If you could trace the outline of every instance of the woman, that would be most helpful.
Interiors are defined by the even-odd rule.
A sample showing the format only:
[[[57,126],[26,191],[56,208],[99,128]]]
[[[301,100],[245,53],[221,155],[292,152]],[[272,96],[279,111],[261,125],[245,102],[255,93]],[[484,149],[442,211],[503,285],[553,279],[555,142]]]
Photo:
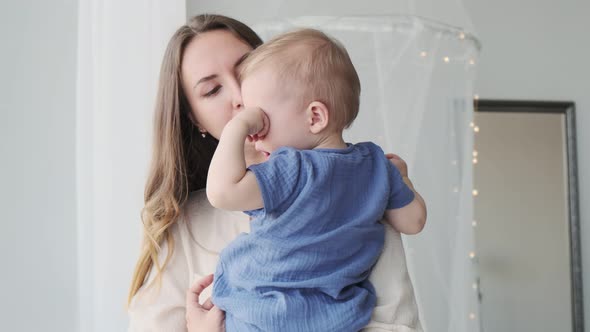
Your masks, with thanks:
[[[238,234],[249,230],[248,217],[243,213],[218,210],[212,207],[207,200],[204,190],[208,168],[223,127],[243,106],[235,69],[246,54],[261,44],[261,39],[246,25],[230,18],[217,15],[200,15],[191,19],[188,24],[178,29],[169,42],[162,65],[156,106],[153,157],[145,194],[145,206],[142,212],[144,227],[144,241],[132,281],[129,298],[130,331],[186,331],[187,322],[185,318],[187,309],[194,313],[189,324],[200,327],[202,331],[223,331],[223,313],[206,300],[199,304],[199,295],[203,301],[210,293],[211,274],[215,269],[219,253]],[[404,255],[399,233],[387,228],[385,250],[370,277],[377,291],[378,302],[367,330],[410,331],[421,331],[412,287],[406,272]],[[265,156],[256,151],[252,144],[246,143],[246,162],[251,164],[262,162]],[[392,155],[392,160],[403,175],[408,175],[404,161]]]

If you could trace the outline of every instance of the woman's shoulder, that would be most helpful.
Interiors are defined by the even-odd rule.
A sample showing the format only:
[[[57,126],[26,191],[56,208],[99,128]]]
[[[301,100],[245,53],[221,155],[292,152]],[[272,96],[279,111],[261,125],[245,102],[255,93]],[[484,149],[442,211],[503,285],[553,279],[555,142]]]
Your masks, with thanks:
[[[242,212],[229,211],[218,209],[212,206],[208,200],[204,189],[192,192],[182,208],[182,215],[180,229],[185,229],[190,237],[191,242],[211,252],[218,253],[241,232],[249,232],[249,217]]]
[[[190,193],[187,200],[183,206],[183,212],[191,214],[198,213],[202,214],[213,213],[215,209],[210,203],[207,198],[205,189],[200,189],[202,190],[197,190]]]
[[[205,189],[201,189],[190,193],[188,198],[182,208],[182,219],[186,222],[190,222],[192,228],[193,227],[206,226],[215,222],[224,222],[231,225],[235,223],[240,223],[241,225],[243,221],[248,221],[248,217],[243,212],[218,209],[212,206],[207,197]]]

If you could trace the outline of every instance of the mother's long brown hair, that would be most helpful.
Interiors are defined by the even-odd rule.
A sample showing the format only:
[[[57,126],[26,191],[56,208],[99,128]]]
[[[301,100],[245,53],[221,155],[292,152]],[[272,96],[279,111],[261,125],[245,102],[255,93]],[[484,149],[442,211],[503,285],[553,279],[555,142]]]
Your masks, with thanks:
[[[182,78],[181,67],[183,55],[186,47],[193,38],[202,33],[214,30],[227,30],[254,48],[263,43],[260,37],[246,25],[234,19],[220,15],[204,14],[194,17],[175,32],[168,44],[161,67],[154,119],[154,138],[151,164],[144,194],[144,207],[141,214],[143,223],[143,238],[141,250],[134,272],[128,297],[128,304],[146,281],[151,270],[155,267],[157,271],[157,281],[161,280],[161,272],[165,267],[173,253],[174,241],[169,229],[178,219],[183,205],[186,201],[190,192],[205,187],[208,168],[214,151],[217,145],[217,140],[210,136],[203,138],[188,117],[191,110],[181,83]],[[168,249],[166,258],[161,265],[158,259],[161,244],[166,240]]]

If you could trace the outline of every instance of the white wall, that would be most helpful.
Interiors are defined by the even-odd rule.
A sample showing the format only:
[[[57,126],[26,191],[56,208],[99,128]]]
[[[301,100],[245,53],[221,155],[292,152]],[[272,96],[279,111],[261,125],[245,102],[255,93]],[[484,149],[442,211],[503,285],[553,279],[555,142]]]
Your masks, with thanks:
[[[300,0],[296,1],[288,0],[251,0],[247,1],[231,0],[187,0],[187,14],[191,16],[203,13],[214,13],[226,15],[240,20],[246,23],[251,24],[260,20],[275,20],[279,18],[305,16],[347,16],[358,15],[362,16],[373,15],[414,15],[465,28],[471,30],[472,24],[460,0],[343,0]]]
[[[76,285],[75,158],[75,105],[77,0],[47,1],[1,1],[0,6],[0,251],[2,257],[0,268],[0,331],[76,331]]]
[[[579,183],[580,191],[582,258],[583,262],[585,315],[586,325],[590,322],[590,245],[583,245],[590,243],[590,169],[590,63],[589,22],[590,2],[579,0],[552,1],[548,0],[524,0],[520,1],[500,0],[493,1],[477,0],[469,0],[464,2],[483,45],[476,84],[476,91],[481,98],[511,99],[558,100],[570,100],[576,102]]]

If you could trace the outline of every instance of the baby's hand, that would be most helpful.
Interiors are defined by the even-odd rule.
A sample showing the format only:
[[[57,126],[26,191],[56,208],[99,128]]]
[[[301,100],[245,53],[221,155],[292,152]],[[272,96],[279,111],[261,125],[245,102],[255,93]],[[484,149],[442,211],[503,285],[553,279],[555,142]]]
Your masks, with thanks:
[[[402,176],[403,177],[408,177],[408,170],[406,162],[400,157],[397,155],[392,153],[389,153],[385,154],[386,158],[397,168]]]
[[[249,108],[239,113],[234,119],[241,121],[247,125],[248,131],[248,137],[247,135],[249,141],[256,141],[265,137],[268,132],[270,124],[268,117],[265,112],[258,108]]]

